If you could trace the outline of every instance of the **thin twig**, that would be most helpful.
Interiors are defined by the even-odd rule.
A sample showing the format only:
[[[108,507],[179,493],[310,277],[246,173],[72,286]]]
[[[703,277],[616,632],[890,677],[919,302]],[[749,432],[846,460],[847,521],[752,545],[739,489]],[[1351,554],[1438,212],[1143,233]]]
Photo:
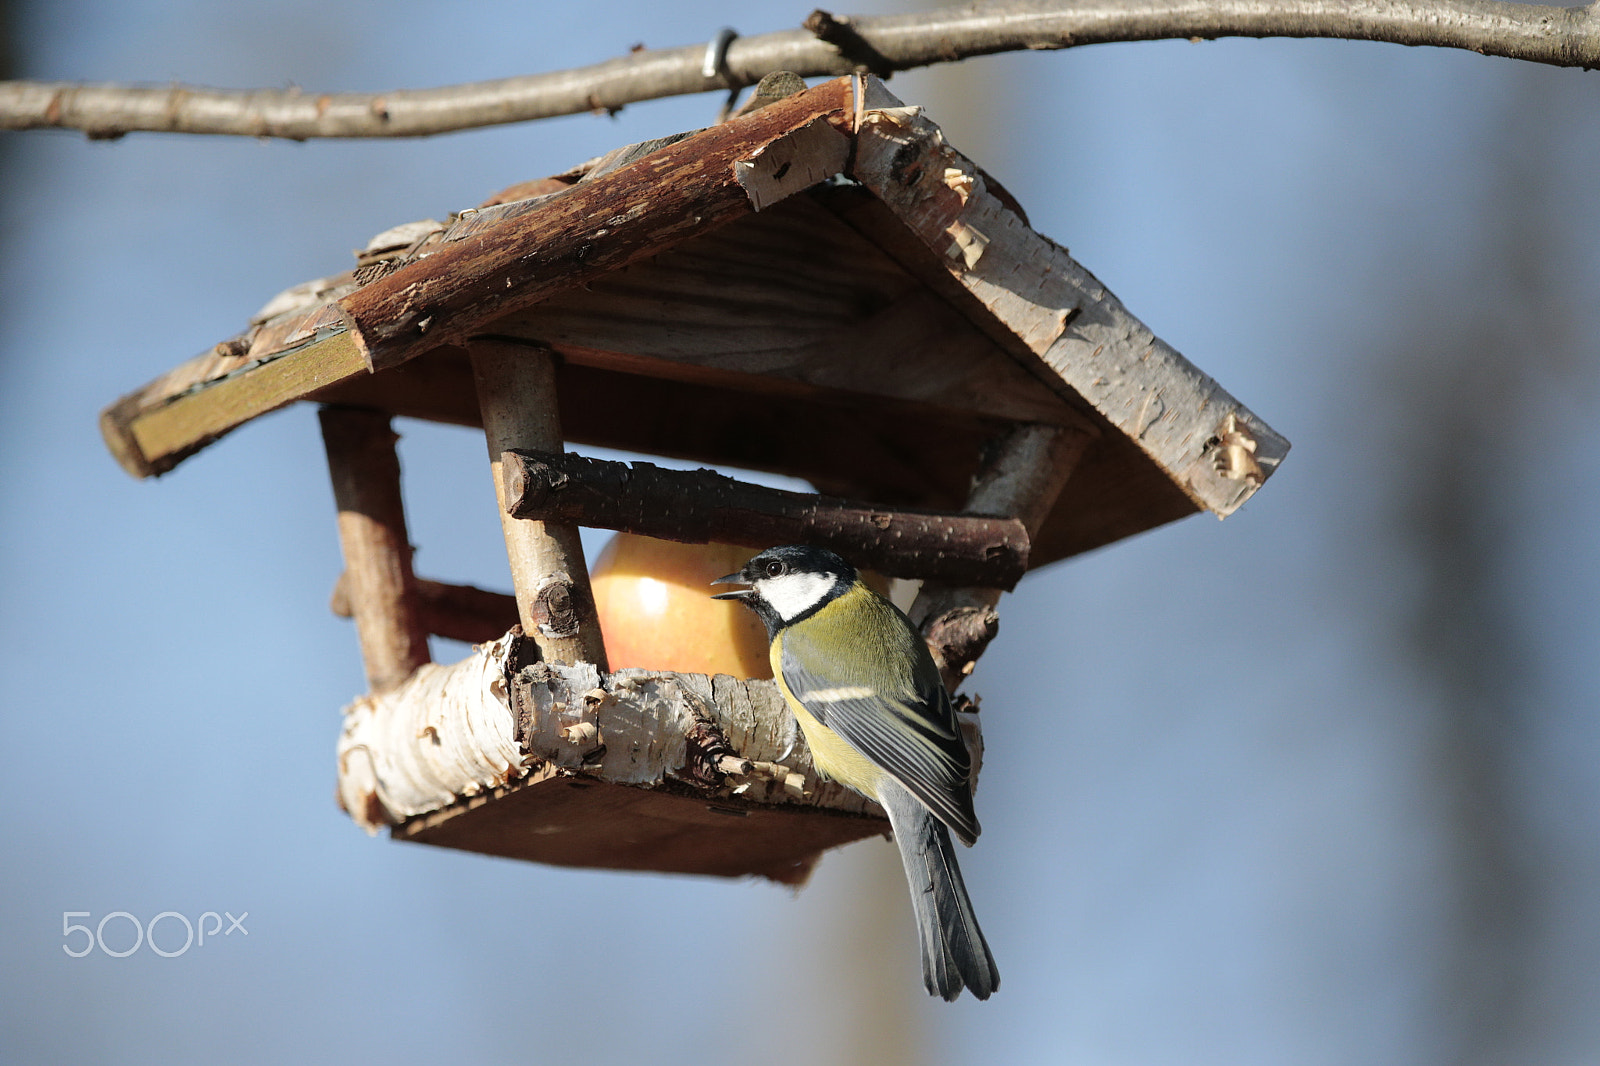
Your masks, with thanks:
[[[640,52],[582,68],[440,88],[371,94],[314,94],[296,90],[216,90],[174,84],[163,87],[66,83],[0,82],[0,129],[67,128],[110,139],[135,130],[293,138],[418,136],[590,111],[613,111],[642,100],[748,86],[770,71],[788,69],[807,77],[837,75],[864,68],[880,74],[1013,50],[1059,49],[1089,44],[1178,38],[1259,37],[1336,38],[1458,48],[1545,64],[1590,69],[1600,66],[1600,1],[1572,9],[1484,0],[1013,0],[899,15],[847,17],[818,12],[800,29],[732,40],[723,72],[704,74],[705,44]]]

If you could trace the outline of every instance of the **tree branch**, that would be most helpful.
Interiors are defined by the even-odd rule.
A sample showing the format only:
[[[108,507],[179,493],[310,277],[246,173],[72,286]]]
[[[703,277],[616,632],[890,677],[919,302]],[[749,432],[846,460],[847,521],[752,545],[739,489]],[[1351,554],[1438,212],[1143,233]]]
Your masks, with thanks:
[[[1337,38],[1456,48],[1557,66],[1600,67],[1600,0],[1583,7],[1563,8],[1485,0],[1012,0],[899,15],[847,17],[814,11],[807,28],[734,39],[723,71],[708,77],[703,71],[704,45],[638,52],[587,67],[441,88],[370,94],[309,94],[297,89],[277,91],[30,82],[0,82],[0,129],[65,128],[85,131],[91,138],[114,138],[135,130],[289,138],[419,136],[590,111],[616,111],[630,102],[751,85],[768,72],[784,68],[806,76],[830,76],[868,69],[879,74],[1007,51],[1069,48],[1089,44],[1163,39],[1245,37]]]

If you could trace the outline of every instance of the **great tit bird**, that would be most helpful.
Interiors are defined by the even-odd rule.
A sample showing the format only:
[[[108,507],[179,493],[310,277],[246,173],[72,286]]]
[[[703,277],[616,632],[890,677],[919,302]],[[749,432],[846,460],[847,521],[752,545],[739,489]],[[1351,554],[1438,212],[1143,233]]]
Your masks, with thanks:
[[[994,960],[979,928],[956,859],[950,830],[970,847],[980,832],[971,796],[971,761],[948,695],[925,642],[905,614],[863,583],[851,565],[831,551],[809,546],[781,546],[760,552],[740,571],[712,582],[748,584],[751,588],[719,594],[714,598],[741,600],[766,623],[775,678],[806,739],[818,771],[877,801],[887,812],[908,881],[919,934],[924,981],[929,993],[954,1001],[964,986],[985,1000],[1000,984]]]

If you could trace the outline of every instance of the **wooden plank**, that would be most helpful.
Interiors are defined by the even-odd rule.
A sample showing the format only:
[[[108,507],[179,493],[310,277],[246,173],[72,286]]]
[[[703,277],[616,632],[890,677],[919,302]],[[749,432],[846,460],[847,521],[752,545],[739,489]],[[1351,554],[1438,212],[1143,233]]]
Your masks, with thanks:
[[[565,362],[557,370],[557,386],[566,437],[570,442],[801,477],[832,494],[916,507],[959,509],[983,441],[1003,435],[1009,423],[927,404],[790,389],[774,392],[761,379],[734,375],[707,382],[643,376]],[[370,405],[408,416],[477,427],[477,401],[469,367],[460,349],[440,349],[394,369],[348,381],[316,395],[321,401]]]
[[[350,334],[341,330],[260,362],[194,386],[191,390],[144,407],[151,394],[150,387],[121,401],[102,416],[102,429],[117,440],[111,449],[137,477],[166,471],[183,458],[249,420],[326,387],[366,373],[366,363]],[[212,359],[209,355],[185,365],[192,367]]]
[[[559,349],[570,361],[602,368],[776,389],[787,386],[798,392],[845,391],[917,401],[1014,420],[1071,423],[1078,417],[1062,400],[879,249],[806,194],[677,245],[670,250],[488,324],[486,334],[534,339]]]
[[[647,790],[577,777],[555,775],[394,826],[393,839],[563,866],[728,877],[761,876],[787,885],[803,884],[822,851],[888,832],[886,819],[860,814],[755,805],[733,798],[707,799],[663,789]]]
[[[342,298],[338,304],[372,369],[390,368],[440,344],[464,341],[493,319],[515,311],[752,212],[755,207],[734,166],[785,150],[781,144],[798,133],[812,148],[813,135],[803,132],[820,118],[846,122],[851,95],[849,79],[837,79],[808,89],[739,120],[707,129],[551,198],[536,209],[477,232],[459,223],[426,255]]]
[[[981,170],[945,142],[940,130],[916,108],[903,106],[873,78],[862,76],[857,148],[852,173],[938,258],[945,270],[1021,340],[1024,348],[1070,389],[1143,449],[1196,504],[1225,517],[1260,487],[1286,454],[1289,443],[1134,318],[1110,292],[1056,244],[1031,230],[1002,200],[988,191]],[[1231,453],[1223,441],[1231,431],[1240,443]],[[1241,448],[1251,455],[1253,464],[1235,462]]]
[[[134,477],[143,478],[164,472],[178,461],[170,456],[147,457],[132,434],[132,423],[144,414],[213,379],[235,371],[249,362],[246,353],[249,344],[248,337],[236,337],[194,357],[139,389],[120,398],[102,411],[100,418],[101,431],[108,448],[126,471]]]

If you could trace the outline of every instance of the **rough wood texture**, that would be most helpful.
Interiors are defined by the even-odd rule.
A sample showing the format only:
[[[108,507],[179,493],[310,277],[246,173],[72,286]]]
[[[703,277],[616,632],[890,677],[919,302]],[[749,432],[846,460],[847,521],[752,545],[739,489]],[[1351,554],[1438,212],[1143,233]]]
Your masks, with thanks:
[[[346,567],[347,589],[369,684],[375,693],[395,688],[429,659],[427,635],[419,609],[401,493],[399,464],[394,445],[397,439],[384,412],[332,407],[322,409],[319,415],[338,512],[338,530]]]
[[[246,420],[377,367],[389,367],[480,330],[484,320],[513,311],[753,211],[758,192],[764,204],[802,189],[821,171],[842,170],[848,138],[836,131],[822,147],[816,142],[826,115],[840,115],[851,94],[848,79],[839,79],[714,130],[649,143],[668,147],[654,153],[622,152],[626,166],[581,168],[573,175],[595,180],[524,183],[530,198],[508,203],[496,198],[482,208],[465,211],[447,227],[432,221],[394,228],[412,240],[397,247],[363,249],[360,269],[287,289],[256,316],[250,333],[209,351],[106,409],[100,422],[108,447],[128,472],[140,478],[164,472]],[[769,178],[759,190],[746,187],[753,175]]]
[[[564,865],[738,876],[755,873],[790,883],[801,881],[822,849],[886,831],[877,807],[848,789],[819,779],[775,683],[638,670],[603,675],[590,666],[519,662],[516,637],[510,634],[451,667],[429,665],[395,692],[361,698],[347,708],[338,752],[340,804],[370,832],[392,824],[394,837]],[[971,745],[982,753],[974,715],[963,721]]]
[[[1071,390],[1135,442],[1200,506],[1226,516],[1254,492],[1286,454],[1289,445],[1223,389],[1157,338],[1090,274],[1054,243],[1030,229],[1018,215],[988,190],[981,170],[946,143],[940,130],[915,107],[907,107],[870,76],[859,77],[861,112],[852,173],[943,263],[944,269],[1014,334],[1062,390]],[[1230,425],[1253,440],[1257,477],[1244,477],[1218,456],[1220,437]]]
[[[573,524],[516,518],[508,512],[501,456],[510,449],[561,450],[562,440],[555,380],[555,356],[547,349],[493,341],[477,341],[470,349],[494,484],[523,629],[533,639],[547,662],[587,662],[605,670],[606,656],[578,531]]]
[[[1086,433],[1057,427],[1032,425],[1020,427],[998,442],[975,482],[968,500],[969,512],[1012,514],[1031,533],[1039,529],[1092,439]],[[925,581],[908,614],[920,628],[936,659],[947,689],[954,693],[998,631],[998,617],[994,610],[1002,590],[994,586],[966,585]]]
[[[487,643],[498,639],[519,622],[519,610],[514,596],[466,585],[450,584],[419,578],[415,583],[421,623],[427,633],[471,644]],[[336,616],[353,617],[349,574],[342,573],[330,598],[330,608]]]
[[[772,489],[735,480],[710,470],[676,471],[645,463],[608,462],[571,454],[521,451],[502,456],[503,497],[508,511],[516,517],[554,520],[691,543],[724,542],[763,548],[776,544],[805,543],[831,548],[860,565],[887,575],[1012,588],[1028,568],[1028,539],[1022,523],[1012,518],[897,510],[822,496]]]
[[[1070,406],[874,244],[844,224],[812,195],[795,197],[715,231],[692,238],[659,255],[558,294],[526,310],[496,318],[483,331],[501,336],[534,338],[557,348],[570,363],[733,388],[748,392],[787,392],[797,396],[844,392],[1017,421],[1069,423],[1082,419]]]
[[[366,371],[365,363],[347,333],[337,331],[250,365],[241,374],[231,365],[240,362],[236,356],[207,352],[141,390],[124,397],[103,412],[100,423],[106,443],[123,468],[138,477],[160,474],[247,421]]]
[[[1030,546],[1033,566],[1098,547],[1208,507],[1225,514],[1270,477],[1287,445],[1141,325],[1059,248],[1029,231],[1015,201],[979,168],[944,145],[931,124],[865,77],[848,110],[823,124],[864,146],[855,168],[877,188],[822,184],[722,226],[689,226],[662,236],[658,253],[590,278],[583,263],[529,282],[544,293],[537,303],[510,312],[502,302],[481,331],[549,344],[564,357],[556,383],[568,440],[802,477],[829,494],[915,508],[955,510],[963,506],[979,446],[1017,422],[1048,422],[1100,431]],[[373,375],[333,304],[377,286],[395,287],[448,252],[464,277],[487,277],[518,231],[533,250],[544,231],[583,223],[595,248],[638,236],[598,215],[582,223],[557,208],[700,141],[692,135],[623,148],[555,179],[523,186],[444,225],[428,220],[385,231],[359,254],[359,269],[292,288],[256,315],[250,330],[108,409],[102,420],[109,446],[130,471],[142,476],[163,471],[237,424],[299,395],[472,425],[480,422],[470,366],[460,348],[437,347]],[[720,127],[744,137],[748,155],[782,182],[808,180],[813,171],[792,166],[777,178],[785,152],[830,154],[839,141],[818,127],[788,142],[753,122],[789,100]],[[748,201],[751,187],[721,173],[685,171],[680,184],[731,182]],[[654,186],[631,202],[651,216],[654,196],[690,194]],[[433,319],[426,334],[435,343],[449,331]]]
[[[875,498],[940,505],[923,487],[937,484],[942,501],[958,505],[969,470],[951,458],[1008,421],[1081,422],[1080,415],[992,343],[958,312],[809,196],[798,196],[723,229],[687,240],[670,251],[487,325],[490,334],[551,343],[567,362],[559,381],[570,440],[801,474],[847,485],[838,472],[860,470],[854,491]],[[458,349],[443,348],[374,376],[354,357],[312,397],[329,402],[371,405],[411,416],[476,425],[478,418],[470,370]],[[179,392],[185,404],[208,410],[222,374],[263,372],[254,362],[272,343],[265,323],[234,348],[242,358],[200,357],[107,411],[145,419]],[[283,334],[310,314],[302,307],[300,317],[280,312],[270,323]],[[784,449],[818,456],[812,463],[774,463]],[[764,440],[760,426],[791,426],[788,441]],[[313,284],[294,289],[312,300],[337,289]],[[246,420],[253,412],[216,407],[217,418]],[[147,473],[150,467],[124,460],[131,473]],[[162,453],[154,458],[167,469],[177,457]],[[118,448],[123,435],[108,431],[107,442]],[[315,353],[287,355],[292,364]]]
[[[550,199],[542,210],[502,218],[497,226],[479,226],[472,216],[461,219],[422,257],[342,298],[338,305],[372,369],[391,367],[440,344],[463,341],[494,318],[536,303],[556,290],[577,285],[753,211],[755,206],[735,164],[744,163],[764,169],[766,162],[788,154],[787,138],[800,138],[804,151],[817,151],[812,125],[843,114],[852,100],[848,78],[817,86],[734,122],[704,130]],[[807,187],[797,180],[812,169],[794,169],[787,193]],[[845,137],[838,137],[837,164],[843,166]],[[777,188],[762,187],[766,203],[779,194]],[[604,220],[603,236],[596,232],[596,220]]]
[[[955,510],[963,504],[982,442],[1006,431],[1007,423],[919,403],[887,401],[845,392],[804,396],[781,392],[758,392],[598,369],[565,361],[557,369],[557,389],[567,442],[771,472],[807,479],[825,492],[905,506]],[[364,376],[317,395],[327,402],[372,404],[402,415],[477,427],[476,393],[467,361],[451,351],[438,351],[383,374]],[[1185,514],[1193,510],[1180,495]]]
[[[418,817],[392,829],[392,838],[562,866],[732,877],[761,876],[787,885],[802,885],[824,850],[888,832],[887,820],[871,816],[744,803],[738,797],[682,795],[670,787],[648,790],[560,774],[534,778],[484,796],[467,799],[444,811]]]

